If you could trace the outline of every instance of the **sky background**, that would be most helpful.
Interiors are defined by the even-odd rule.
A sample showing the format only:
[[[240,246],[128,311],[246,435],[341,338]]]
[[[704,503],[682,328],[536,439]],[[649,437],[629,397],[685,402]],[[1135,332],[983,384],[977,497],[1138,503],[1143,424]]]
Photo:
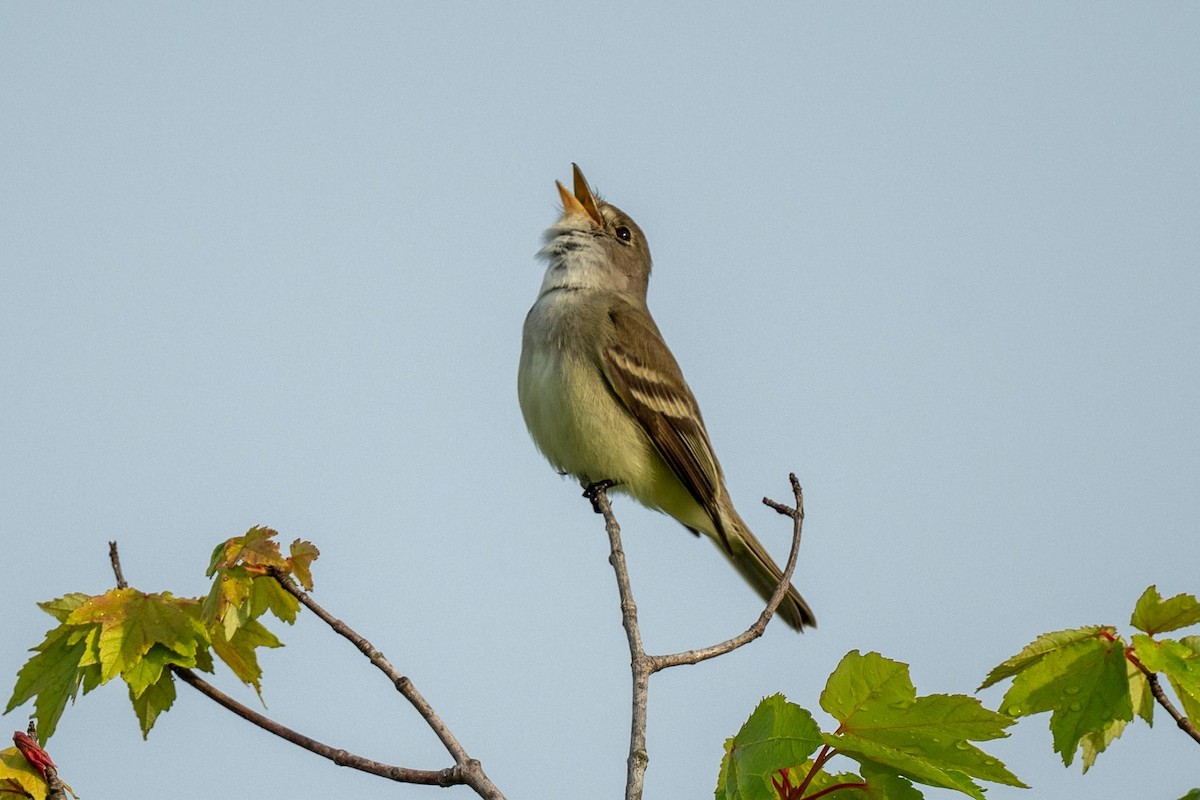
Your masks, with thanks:
[[[1089,624],[1127,625],[1134,600],[1152,582],[1166,595],[1196,591],[1200,501],[1200,6],[1188,3],[725,4],[718,10],[661,3],[515,4],[17,4],[0,5],[0,589],[2,693],[52,622],[34,602],[112,586],[105,542],[119,540],[127,578],[138,589],[199,596],[213,545],[260,523],[318,543],[317,599],[372,640],[413,680],[508,797],[614,798],[622,791],[628,727],[628,659],[601,520],[528,441],[514,392],[521,326],[543,275],[535,255],[573,161],[647,232],[655,261],[649,304],[698,397],[740,513],[781,558],[790,528],[758,498],[788,499],[791,470],[806,487],[808,518],[797,582],[821,623],[802,637],[774,624],[762,640],[718,661],[657,675],[651,685],[647,798],[710,797],[722,749],[762,696],[778,692],[814,711],[825,679],[846,651],[860,648],[910,663],[918,692],[972,692],[992,667],[1042,632]],[[144,743],[122,686],[111,683],[69,707],[49,751],[83,798],[267,792],[288,797],[442,797],[442,793],[341,770],[240,721],[186,687]],[[262,655],[267,713],[322,740],[399,766],[442,768],[450,759],[388,683],[310,614],[274,627],[288,647]],[[653,653],[706,645],[745,629],[759,604],[713,548],[666,518],[617,500],[645,638]],[[1200,783],[1198,750],[1159,709],[1156,728],[1134,724],[1086,776],[1061,766],[1042,715],[986,746],[1035,789],[992,788],[988,797],[1176,798]],[[255,697],[222,668],[214,681],[249,703]],[[22,730],[28,706],[6,717]]]

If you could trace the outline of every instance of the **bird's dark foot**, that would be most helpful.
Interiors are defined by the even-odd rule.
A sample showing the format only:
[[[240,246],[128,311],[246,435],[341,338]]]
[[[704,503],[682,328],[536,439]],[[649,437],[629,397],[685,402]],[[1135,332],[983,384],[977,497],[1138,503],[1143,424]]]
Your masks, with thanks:
[[[607,479],[591,483],[585,486],[582,495],[589,500],[594,500],[600,492],[604,492],[620,483],[614,480]]]
[[[583,496],[592,502],[594,510],[598,513],[603,513],[597,504],[597,500],[600,494],[617,485],[619,482],[614,480],[607,479],[591,483],[584,487]]]

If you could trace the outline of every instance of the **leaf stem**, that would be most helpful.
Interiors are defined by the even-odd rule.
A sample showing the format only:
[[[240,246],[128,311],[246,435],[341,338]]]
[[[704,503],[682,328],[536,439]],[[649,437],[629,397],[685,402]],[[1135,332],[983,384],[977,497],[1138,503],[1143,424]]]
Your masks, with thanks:
[[[860,788],[866,788],[870,785],[865,781],[860,782],[850,782],[833,785],[813,794],[803,798],[803,800],[813,800],[843,789]]]
[[[803,798],[804,792],[824,766],[837,752],[831,745],[824,744],[813,761],[813,765],[798,787],[798,795]]]

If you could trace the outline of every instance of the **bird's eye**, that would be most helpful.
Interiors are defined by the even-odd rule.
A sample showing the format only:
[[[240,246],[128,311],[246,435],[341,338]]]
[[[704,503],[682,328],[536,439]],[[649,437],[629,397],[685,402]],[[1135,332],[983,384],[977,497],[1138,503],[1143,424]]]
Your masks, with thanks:
[[[625,226],[620,226],[615,229],[615,233],[618,239],[625,242],[630,242],[632,238],[631,230]]]

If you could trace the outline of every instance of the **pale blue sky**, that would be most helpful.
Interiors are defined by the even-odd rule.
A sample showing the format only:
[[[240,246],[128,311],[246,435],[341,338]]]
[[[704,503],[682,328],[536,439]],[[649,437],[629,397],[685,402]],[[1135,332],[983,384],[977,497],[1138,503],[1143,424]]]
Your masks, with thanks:
[[[808,523],[798,582],[822,626],[801,638],[782,628],[721,661],[657,676],[651,687],[648,798],[709,797],[722,748],[762,695],[779,692],[814,710],[826,676],[849,648],[909,661],[920,692],[971,692],[991,667],[1043,631],[1092,623],[1123,624],[1144,586],[1197,593],[1197,521],[1200,517],[1200,7],[1188,3],[764,4],[680,13],[678,4],[354,4],[7,4],[0,6],[0,400],[3,692],[50,622],[34,601],[111,586],[105,541],[120,540],[128,579],[138,588],[200,595],[211,547],[257,523],[318,543],[317,598],[376,642],[417,684],[509,797],[618,797],[627,742],[627,659],[601,521],[529,443],[514,397],[521,322],[542,278],[535,254],[572,161],[646,230],[656,260],[650,305],[698,396],[740,512],[777,554],[785,551],[788,527],[757,498],[786,499],[789,470],[808,490]],[[200,796],[224,785],[298,798],[442,796],[337,769],[238,721],[186,688],[144,744],[121,687],[106,687],[69,709],[50,751],[82,797]],[[331,743],[395,764],[436,769],[449,760],[387,684],[312,618],[304,618],[265,659],[268,713]],[[649,648],[659,652],[708,644],[744,628],[758,604],[715,551],[666,518],[617,501]],[[1034,791],[994,787],[988,797],[1177,797],[1200,782],[1196,747],[1161,716],[1154,731],[1137,724],[1083,777],[1057,763],[1044,717],[1020,722],[1010,739],[990,746]]]

